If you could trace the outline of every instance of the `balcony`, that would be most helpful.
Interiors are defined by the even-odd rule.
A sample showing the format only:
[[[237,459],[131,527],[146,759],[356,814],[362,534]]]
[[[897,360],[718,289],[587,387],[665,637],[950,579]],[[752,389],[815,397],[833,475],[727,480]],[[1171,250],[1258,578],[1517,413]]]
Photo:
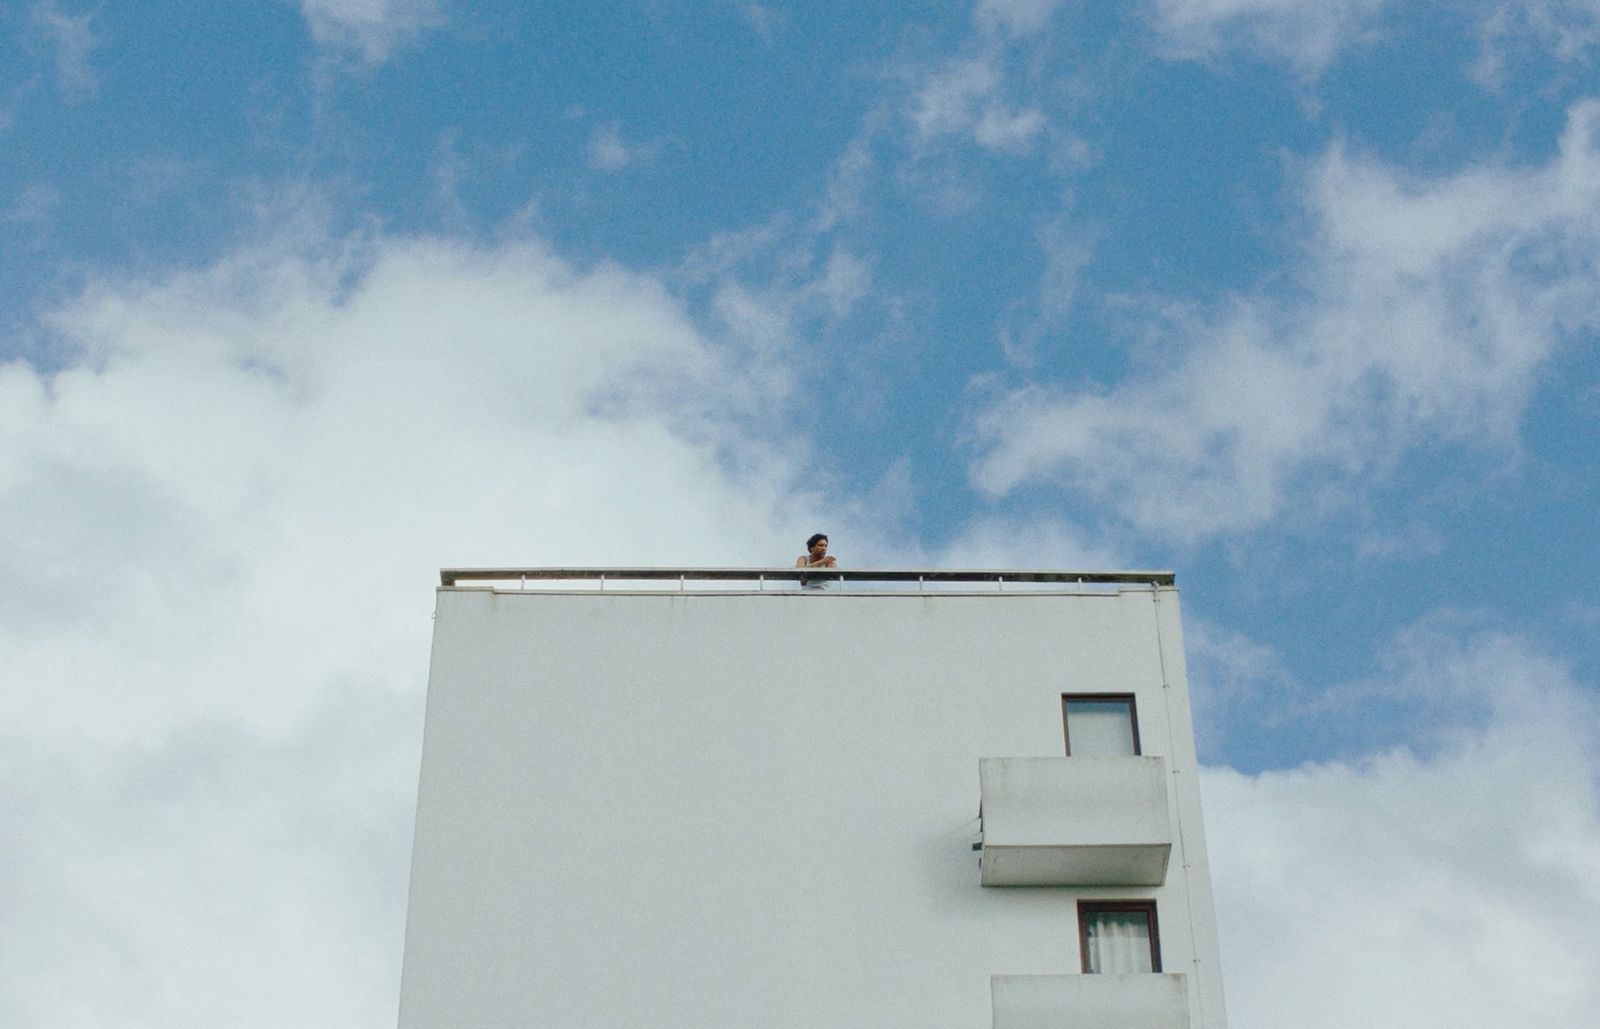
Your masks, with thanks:
[[[1187,985],[1182,974],[1074,974],[1066,975],[992,975],[993,1029],[1061,1029],[1064,1025],[1077,1029],[1190,1029]]]
[[[1066,757],[1058,758],[988,758],[980,760],[981,824],[981,883],[986,886],[1159,886],[1165,881],[1173,836],[1169,816],[1165,761],[1156,757]]]

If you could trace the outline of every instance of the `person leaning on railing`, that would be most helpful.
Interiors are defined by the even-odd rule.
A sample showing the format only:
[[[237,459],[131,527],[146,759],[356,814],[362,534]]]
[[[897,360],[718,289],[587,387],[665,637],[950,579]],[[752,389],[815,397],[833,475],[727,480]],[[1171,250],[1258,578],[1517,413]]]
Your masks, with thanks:
[[[827,554],[829,540],[825,534],[815,533],[806,541],[807,552],[796,559],[795,566],[799,568],[832,568],[837,566],[836,558]],[[801,576],[799,581],[802,588],[822,588],[823,581],[808,581],[807,577]]]

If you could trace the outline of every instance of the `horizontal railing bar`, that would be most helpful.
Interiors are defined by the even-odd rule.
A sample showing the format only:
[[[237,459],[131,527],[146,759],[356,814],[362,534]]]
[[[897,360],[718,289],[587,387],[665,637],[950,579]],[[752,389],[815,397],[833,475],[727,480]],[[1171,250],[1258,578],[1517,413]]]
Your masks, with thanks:
[[[1174,585],[1176,575],[1170,571],[1122,571],[934,569],[748,568],[541,567],[537,568],[457,568],[440,570],[441,585],[449,587],[465,581],[526,580],[601,580],[760,581],[764,579],[846,582],[958,582]]]

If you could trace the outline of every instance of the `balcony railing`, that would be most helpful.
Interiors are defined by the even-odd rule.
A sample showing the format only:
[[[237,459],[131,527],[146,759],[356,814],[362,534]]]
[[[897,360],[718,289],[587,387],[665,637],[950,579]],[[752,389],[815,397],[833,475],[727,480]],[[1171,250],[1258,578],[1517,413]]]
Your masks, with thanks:
[[[473,583],[513,585],[524,590],[633,588],[641,584],[651,584],[647,588],[688,588],[691,583],[744,583],[760,591],[770,584],[778,588],[820,584],[839,590],[871,584],[891,584],[900,589],[950,588],[952,584],[983,584],[1002,591],[1009,586],[1073,588],[1114,585],[1172,586],[1176,580],[1172,571],[1107,571],[995,569],[806,569],[790,567],[760,568],[582,567],[480,568],[441,569],[440,576],[444,588]]]

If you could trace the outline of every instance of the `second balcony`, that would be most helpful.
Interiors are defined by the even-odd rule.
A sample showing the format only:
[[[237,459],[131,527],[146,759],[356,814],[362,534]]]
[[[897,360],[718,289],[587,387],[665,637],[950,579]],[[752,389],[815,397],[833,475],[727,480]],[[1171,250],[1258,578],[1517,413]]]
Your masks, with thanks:
[[[1158,886],[1165,882],[1172,841],[1165,762],[1159,757],[984,758],[980,760],[981,822],[981,883],[986,886]]]

